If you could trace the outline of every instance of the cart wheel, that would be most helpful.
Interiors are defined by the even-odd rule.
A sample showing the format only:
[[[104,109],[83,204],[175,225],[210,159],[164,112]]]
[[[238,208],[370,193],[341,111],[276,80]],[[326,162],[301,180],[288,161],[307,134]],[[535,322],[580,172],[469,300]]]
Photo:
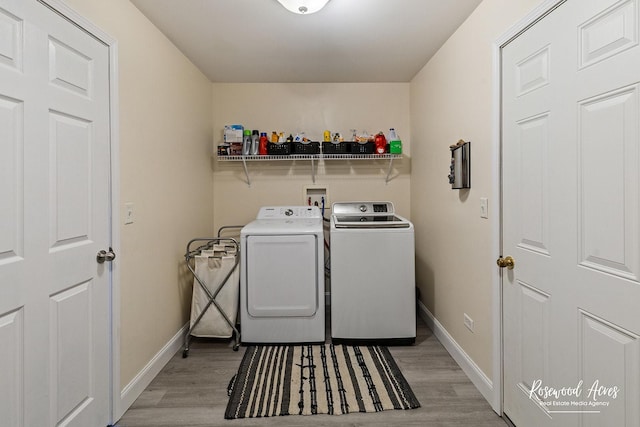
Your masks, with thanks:
[[[184,349],[182,354],[182,358],[187,358],[189,353],[189,350],[188,349]]]

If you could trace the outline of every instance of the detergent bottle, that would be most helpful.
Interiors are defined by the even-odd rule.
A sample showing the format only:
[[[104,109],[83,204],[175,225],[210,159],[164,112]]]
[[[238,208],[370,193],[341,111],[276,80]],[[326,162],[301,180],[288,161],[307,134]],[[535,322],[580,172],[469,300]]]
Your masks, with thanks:
[[[402,154],[402,143],[396,132],[394,128],[390,128],[389,133],[388,139],[389,141],[389,147],[390,145],[389,152],[392,154]]]
[[[386,152],[386,148],[387,142],[383,132],[379,132],[375,137],[374,139],[375,145],[375,152],[378,154],[383,154]]]
[[[242,154],[245,155],[249,155],[250,153],[252,140],[251,139],[251,130],[247,129],[245,129],[243,133],[243,137]]]
[[[257,130],[253,130],[251,138],[251,145],[250,154],[253,155],[258,155],[259,151],[259,131]]]
[[[267,153],[267,145],[268,141],[267,134],[266,132],[262,132],[260,133],[259,146],[259,154],[262,155],[266,155]]]

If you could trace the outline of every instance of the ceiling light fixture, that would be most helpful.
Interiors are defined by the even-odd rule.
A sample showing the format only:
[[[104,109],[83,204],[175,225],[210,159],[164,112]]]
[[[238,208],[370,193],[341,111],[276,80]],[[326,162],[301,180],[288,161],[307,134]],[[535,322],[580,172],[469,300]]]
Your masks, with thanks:
[[[277,0],[280,4],[288,10],[294,13],[299,14],[303,14],[308,15],[317,12],[323,8],[327,4],[329,0]]]

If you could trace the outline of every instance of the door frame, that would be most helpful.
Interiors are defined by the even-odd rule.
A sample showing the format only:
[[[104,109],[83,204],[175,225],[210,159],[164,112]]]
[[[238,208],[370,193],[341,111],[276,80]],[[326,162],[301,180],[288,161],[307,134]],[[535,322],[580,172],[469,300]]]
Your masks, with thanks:
[[[494,41],[492,48],[493,75],[492,90],[492,135],[492,194],[495,195],[491,203],[491,211],[498,213],[492,217],[492,247],[490,265],[495,266],[495,260],[502,254],[503,218],[502,183],[503,178],[502,167],[502,78],[502,49],[510,42],[516,38],[567,0],[544,0],[519,21],[512,26]],[[504,362],[503,331],[502,315],[503,311],[502,284],[502,274],[500,269],[494,267],[492,277],[492,299],[493,303],[492,316],[492,334],[493,338],[492,353],[493,391],[490,403],[494,411],[503,416]]]
[[[119,190],[120,186],[119,159],[119,124],[118,71],[118,41],[70,7],[62,0],[36,0],[41,4],[59,14],[106,45],[109,52],[109,113],[110,175],[109,179],[110,193],[110,218],[109,223],[110,245],[116,253],[120,253],[119,204],[120,197]],[[109,304],[110,328],[110,374],[109,409],[110,425],[116,422],[123,414],[120,389],[120,275],[118,262],[114,262],[110,264],[111,268]]]

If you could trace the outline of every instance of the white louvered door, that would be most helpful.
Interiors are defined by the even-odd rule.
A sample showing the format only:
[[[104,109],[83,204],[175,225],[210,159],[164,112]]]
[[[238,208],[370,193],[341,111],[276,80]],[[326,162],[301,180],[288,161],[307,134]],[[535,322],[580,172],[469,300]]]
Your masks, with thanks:
[[[96,263],[96,253],[110,245],[109,212],[110,189],[109,112],[109,48],[37,0],[0,0],[0,414],[2,426],[104,426],[109,422],[110,400],[110,265]]]
[[[608,426],[631,427],[640,425],[640,187],[640,58],[639,35],[640,11],[638,0],[569,0],[503,48],[503,255],[515,258],[514,270],[503,269],[504,379],[504,411],[518,427],[563,426]]]

